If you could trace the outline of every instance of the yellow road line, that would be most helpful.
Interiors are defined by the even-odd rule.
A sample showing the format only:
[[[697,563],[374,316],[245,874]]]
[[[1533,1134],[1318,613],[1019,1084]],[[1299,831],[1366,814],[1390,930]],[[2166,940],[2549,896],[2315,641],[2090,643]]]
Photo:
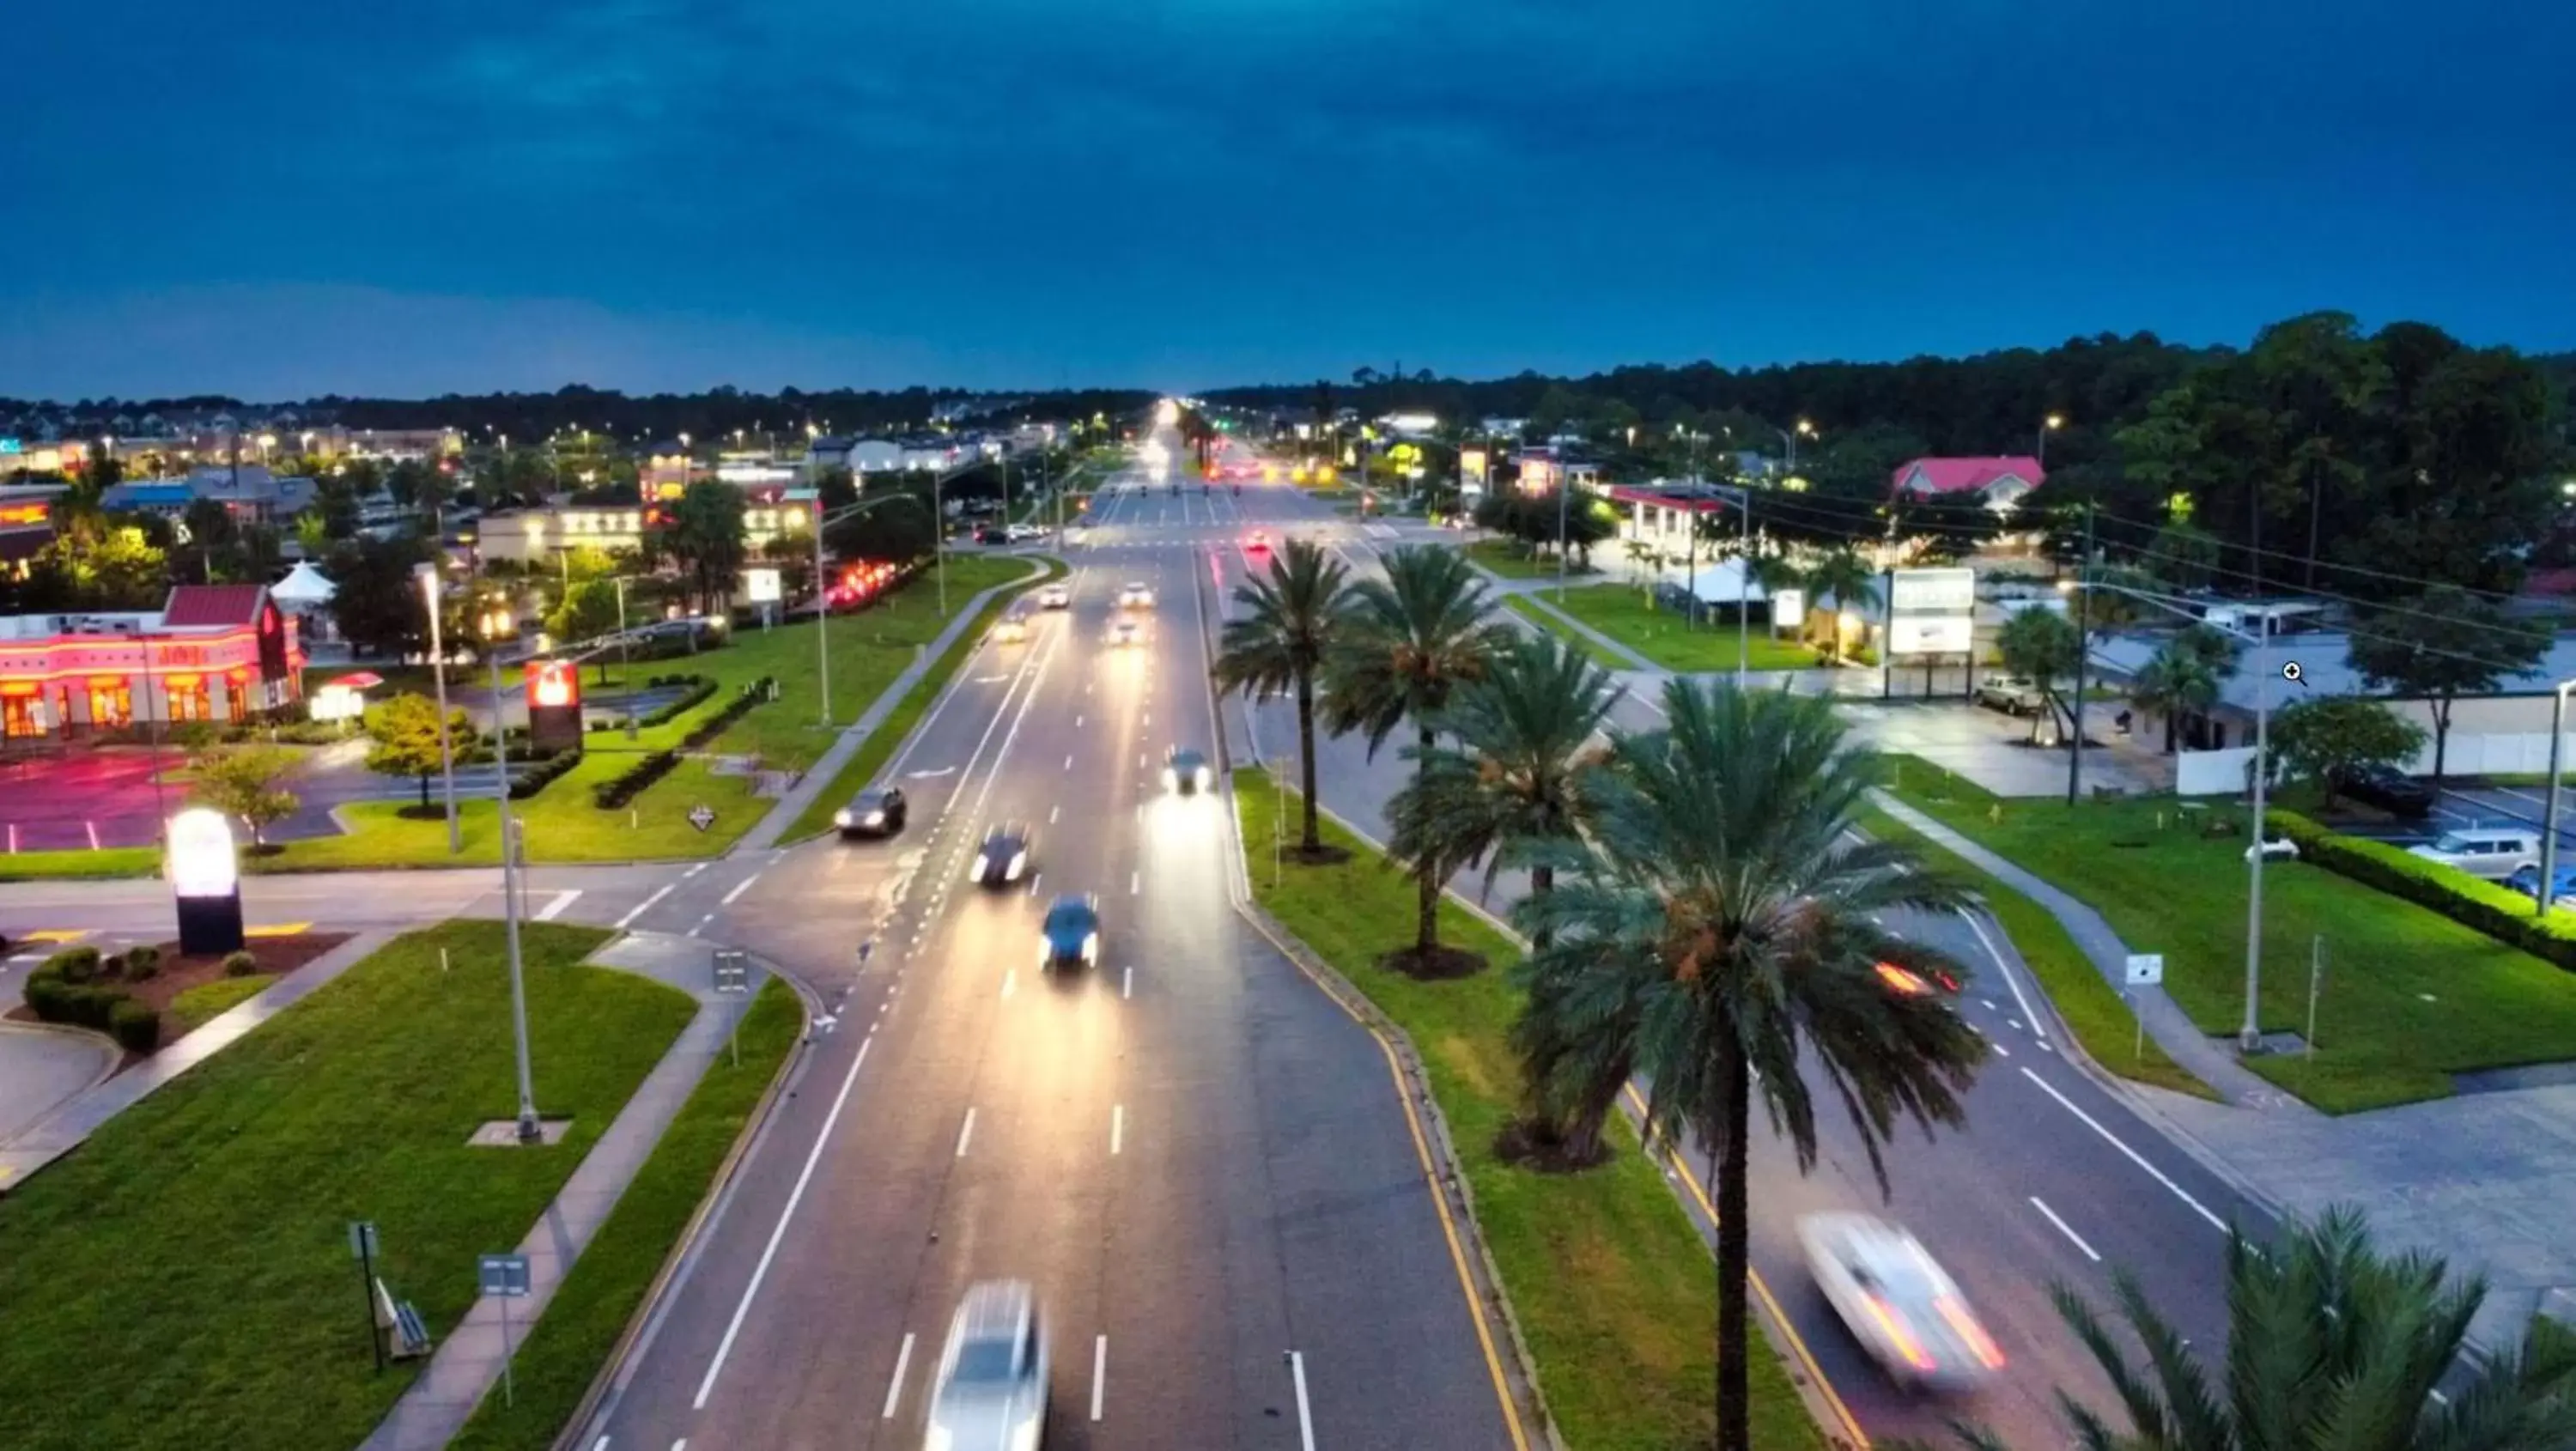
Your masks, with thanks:
[[[22,941],[65,943],[76,941],[89,934],[87,929],[49,929],[23,934]]]
[[[1752,1289],[1839,1420],[1860,1451],[1866,1451],[1871,1442],[1761,1275],[1748,1264],[1748,1279]],[[1689,1165],[1667,1144],[1662,1152],[1672,1173],[1686,1188],[1712,1227],[1718,1224],[1718,1214]],[[1643,1120],[1646,1114],[1646,1104],[1632,1082],[1624,1092]],[[1641,1131],[1641,1137],[1651,1137],[1651,1131]]]
[[[308,921],[246,927],[244,936],[251,938],[271,938],[301,935],[309,931],[313,924]]]

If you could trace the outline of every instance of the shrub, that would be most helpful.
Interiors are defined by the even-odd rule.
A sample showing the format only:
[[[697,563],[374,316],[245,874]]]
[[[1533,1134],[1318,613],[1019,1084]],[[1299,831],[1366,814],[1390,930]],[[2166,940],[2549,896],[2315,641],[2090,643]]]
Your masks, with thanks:
[[[622,809],[637,795],[677,767],[680,759],[676,751],[666,749],[649,752],[616,776],[593,787],[594,805],[601,810]]]
[[[2268,822],[2297,845],[2303,860],[2389,894],[2416,903],[2493,938],[2566,969],[2576,970],[2576,922],[2566,912],[2537,917],[2530,896],[2414,856],[2399,846],[2335,833],[2297,812],[2268,812]]]
[[[158,1049],[161,1033],[161,1019],[157,1010],[130,998],[121,998],[112,1005],[109,1014],[108,1029],[122,1047],[135,1054],[150,1054]]]
[[[533,796],[579,764],[582,758],[581,752],[577,749],[559,751],[534,763],[523,770],[513,770],[509,792],[513,800],[525,799]]]
[[[120,981],[126,976],[127,960],[123,954],[110,954],[100,960],[97,976],[102,981]]]
[[[717,684],[713,679],[693,676],[655,677],[655,683],[663,685],[687,684],[688,688],[681,696],[645,714],[640,720],[643,726],[657,726],[668,722],[712,697],[717,692]]]
[[[131,948],[125,955],[125,978],[130,981],[145,981],[157,976],[160,970],[160,955],[157,948],[147,945]]]
[[[70,983],[57,979],[30,978],[26,991],[27,1003],[42,1021],[74,1024],[104,1031],[109,1029],[116,1004],[132,1001],[119,989],[102,985]]]
[[[699,749],[714,740],[752,709],[768,701],[772,678],[763,677],[748,685],[721,709],[695,725],[684,735],[680,747],[683,751]]]
[[[253,955],[245,950],[237,950],[226,955],[221,964],[223,975],[227,977],[246,977],[261,971],[259,964]]]
[[[97,948],[88,946],[79,946],[65,949],[50,956],[40,970],[51,971],[66,983],[83,984],[93,981],[98,975],[101,959]]]

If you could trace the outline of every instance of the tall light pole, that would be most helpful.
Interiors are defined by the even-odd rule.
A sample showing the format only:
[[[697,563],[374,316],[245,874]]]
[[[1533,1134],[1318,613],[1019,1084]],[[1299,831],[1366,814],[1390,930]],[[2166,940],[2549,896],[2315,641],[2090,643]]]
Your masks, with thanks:
[[[1742,521],[1741,546],[1739,556],[1739,590],[1737,623],[1739,639],[1739,659],[1735,682],[1739,693],[1746,688],[1749,676],[1749,583],[1752,555],[1752,521],[1749,486],[1738,485],[1737,501]]]
[[[2063,416],[2054,412],[2046,415],[2037,436],[2036,461],[2044,467],[2046,442],[2050,433],[2061,428],[2064,422]]]
[[[2078,803],[2083,749],[2087,657],[2089,653],[2089,592],[2079,588],[2076,592],[2077,618],[2076,622],[2077,640],[2074,700],[2070,712],[2073,730],[2070,754],[2067,801],[2070,808]],[[2085,541],[2077,575],[2079,584],[2092,565],[2094,552],[2094,509],[2091,501],[2087,501]]]
[[[639,727],[632,699],[634,693],[625,591],[626,577],[622,574],[612,577],[617,599],[621,697],[624,703],[625,734],[630,741],[637,739]]]
[[[1796,421],[1794,429],[1777,429],[1786,446],[1785,472],[1789,475],[1795,475],[1797,443],[1800,436],[1814,437],[1816,432],[1808,420],[1802,418]]]
[[[2555,687],[2548,761],[2548,792],[2545,805],[2539,879],[2535,891],[2536,902],[2535,915],[2545,918],[2554,904],[2563,738],[2569,690],[2576,687],[2576,680],[2560,681]]]
[[[518,1095],[517,1136],[523,1145],[541,1141],[541,1130],[534,1105],[520,929],[521,903],[520,840],[510,804],[506,723],[502,708],[501,642],[515,636],[515,626],[507,607],[497,605],[482,612],[479,623],[490,668],[493,696],[497,774],[496,805],[500,824],[506,942]]]
[[[438,565],[430,560],[415,564],[415,575],[422,582],[428,618],[436,705],[445,819],[451,856],[461,854],[461,833],[456,798],[448,704],[445,684],[442,630],[442,596]]]

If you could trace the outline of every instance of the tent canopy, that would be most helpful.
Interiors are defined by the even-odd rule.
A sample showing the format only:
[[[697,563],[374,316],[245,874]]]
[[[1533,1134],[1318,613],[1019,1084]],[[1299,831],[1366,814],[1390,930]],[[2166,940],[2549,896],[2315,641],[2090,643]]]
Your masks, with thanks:
[[[326,604],[334,597],[337,588],[308,561],[297,563],[287,576],[269,589],[270,597],[282,607],[291,609]]]

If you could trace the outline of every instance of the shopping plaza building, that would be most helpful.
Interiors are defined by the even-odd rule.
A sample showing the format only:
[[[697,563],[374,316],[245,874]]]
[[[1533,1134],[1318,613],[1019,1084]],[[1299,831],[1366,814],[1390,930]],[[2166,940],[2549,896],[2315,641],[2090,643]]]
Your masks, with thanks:
[[[300,698],[304,658],[293,618],[280,609],[263,585],[177,586],[159,612],[0,616],[0,727],[11,742],[78,737],[143,722],[238,721],[290,706]]]

